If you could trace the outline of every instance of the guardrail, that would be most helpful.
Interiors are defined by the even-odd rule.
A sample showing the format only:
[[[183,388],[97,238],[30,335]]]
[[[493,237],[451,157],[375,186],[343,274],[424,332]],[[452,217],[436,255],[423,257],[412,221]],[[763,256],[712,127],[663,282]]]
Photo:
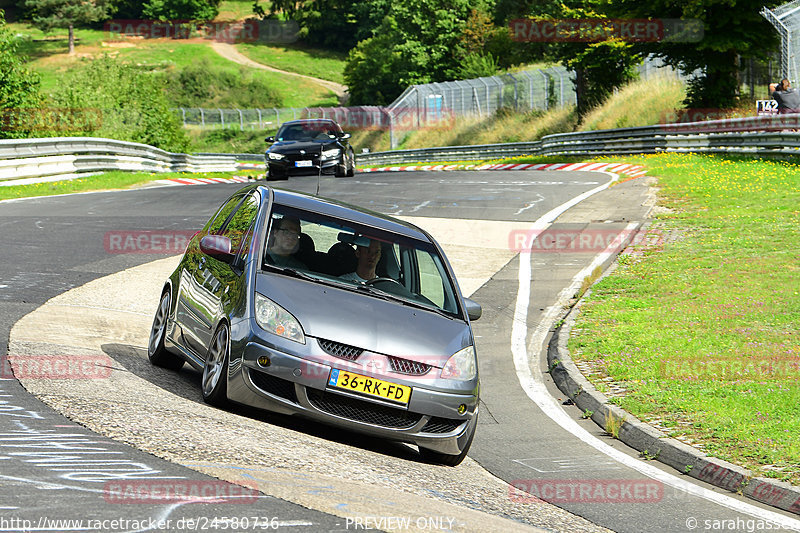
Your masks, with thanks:
[[[651,126],[547,135],[537,142],[528,142],[399,150],[361,154],[356,154],[357,162],[362,165],[374,164],[383,165],[444,161],[497,159],[506,157],[560,155],[586,156],[599,155],[625,155],[641,153],[681,152],[738,153],[772,157],[779,156],[800,156],[800,115],[776,115],[687,123],[666,124]]]
[[[542,156],[549,155],[582,156],[670,152],[697,152],[747,154],[770,157],[800,156],[800,114],[751,117],[700,122],[667,124],[653,126],[548,135],[535,142],[527,142],[428,148],[356,154],[357,163],[361,165],[384,165],[463,160],[488,160],[529,155]],[[192,155],[171,153],[143,144],[96,138],[48,138],[44,139],[0,140],[0,180],[113,170],[127,170],[157,172],[235,172],[237,161],[262,161],[264,154],[208,154]]]
[[[172,153],[144,144],[108,139],[84,137],[59,137],[54,138],[11,140],[0,140],[0,180],[36,177],[46,177],[114,170],[157,172],[232,172],[236,170],[236,157],[226,154],[220,154],[199,156],[186,154]]]

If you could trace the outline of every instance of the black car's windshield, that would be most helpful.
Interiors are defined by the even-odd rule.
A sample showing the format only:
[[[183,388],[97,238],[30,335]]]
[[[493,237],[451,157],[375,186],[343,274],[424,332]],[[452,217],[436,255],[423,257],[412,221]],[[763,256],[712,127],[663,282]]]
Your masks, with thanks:
[[[323,142],[328,142],[337,137],[337,131],[333,124],[329,123],[295,123],[283,125],[275,137],[279,141]]]
[[[264,268],[273,271],[277,268],[305,275],[323,283],[336,285],[377,297],[386,297],[451,315],[458,315],[459,311],[454,286],[436,247],[431,243],[402,235],[319,214],[276,205],[269,224],[267,244],[264,254]]]

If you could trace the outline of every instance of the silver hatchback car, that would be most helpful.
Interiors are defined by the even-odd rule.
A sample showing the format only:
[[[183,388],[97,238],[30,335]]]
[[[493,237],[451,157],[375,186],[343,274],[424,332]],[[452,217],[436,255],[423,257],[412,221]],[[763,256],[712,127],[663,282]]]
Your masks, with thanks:
[[[480,317],[480,305],[463,297],[442,249],[427,232],[411,224],[336,202],[253,184],[235,193],[191,240],[178,266],[164,286],[149,340],[149,360],[156,365],[177,370],[186,362],[203,372],[201,389],[204,400],[217,406],[230,401],[285,414],[299,415],[355,431],[417,445],[424,460],[455,466],[465,458],[476,430],[479,396],[478,364],[470,322]]]

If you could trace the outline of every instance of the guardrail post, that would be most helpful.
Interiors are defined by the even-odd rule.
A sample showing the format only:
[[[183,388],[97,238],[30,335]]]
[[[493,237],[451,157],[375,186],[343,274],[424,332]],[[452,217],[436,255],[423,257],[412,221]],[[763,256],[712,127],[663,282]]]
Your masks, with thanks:
[[[218,108],[220,114],[221,126],[224,130],[225,125],[224,118],[224,114],[222,109],[220,108]]]
[[[201,116],[201,127],[205,128],[205,121],[204,112],[203,108],[199,108]]]
[[[544,111],[548,110],[549,104],[548,100],[549,96],[548,89],[548,77],[542,70],[538,70],[538,73],[542,76],[544,83]]]
[[[237,108],[235,109],[238,111],[240,120],[240,131],[242,131],[244,130],[243,125],[243,115],[241,110]]]
[[[263,128],[262,119],[262,112],[260,108],[257,108],[258,117],[259,129],[260,130],[264,129]]]

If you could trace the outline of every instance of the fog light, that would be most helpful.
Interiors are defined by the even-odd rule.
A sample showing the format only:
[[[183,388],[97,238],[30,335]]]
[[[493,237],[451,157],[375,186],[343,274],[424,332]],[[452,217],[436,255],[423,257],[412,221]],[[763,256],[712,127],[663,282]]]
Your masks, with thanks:
[[[269,357],[265,355],[263,355],[258,357],[257,362],[259,366],[266,367],[270,366],[271,362]]]
[[[467,411],[467,407],[465,404],[461,404],[458,408],[458,414],[462,415]]]

